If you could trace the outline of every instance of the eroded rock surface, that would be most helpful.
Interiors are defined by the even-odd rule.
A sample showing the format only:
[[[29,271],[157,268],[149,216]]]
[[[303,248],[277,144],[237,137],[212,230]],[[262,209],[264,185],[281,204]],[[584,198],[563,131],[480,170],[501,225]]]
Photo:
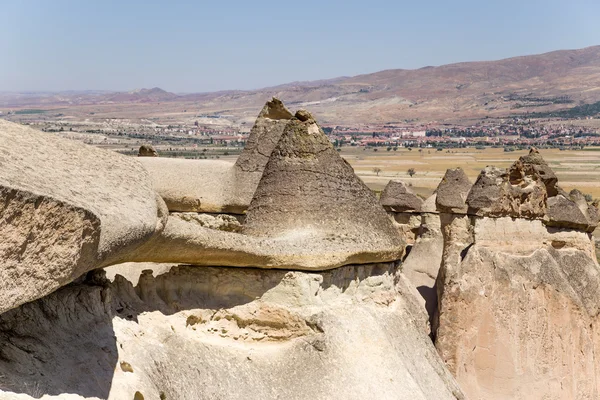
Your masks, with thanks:
[[[596,366],[600,362],[596,357],[600,342],[597,332],[597,319],[600,302],[600,273],[591,239],[585,232],[549,228],[540,221],[508,218],[461,218],[446,221],[443,225],[445,236],[445,259],[441,272],[439,326],[437,330],[436,347],[469,398],[504,399],[578,399],[598,397],[600,384]]]
[[[243,214],[249,205],[265,167],[273,150],[279,141],[284,128],[293,115],[278,98],[267,102],[259,114],[251,131],[245,147],[235,164],[226,161],[206,160],[194,160],[159,158],[141,158],[140,161],[149,172],[155,189],[165,201],[169,210],[176,212],[191,212]]]
[[[137,391],[147,399],[263,399],[276,398],[299,399],[463,399],[460,389],[444,367],[425,332],[426,314],[405,294],[410,291],[392,263],[344,267],[330,272],[316,273],[250,269],[175,267],[165,274],[154,276],[149,271],[142,274],[136,287],[118,275],[111,284],[97,274],[84,283],[70,285],[40,300],[20,307],[0,316],[0,372],[3,378],[0,398],[30,399],[46,393],[46,398],[62,398],[64,392],[73,398],[132,399]]]
[[[436,202],[437,210],[441,212],[456,213],[466,213],[467,209],[466,200],[472,185],[462,168],[458,167],[453,169],[448,169],[441,181],[436,190]]]
[[[80,144],[0,119],[0,312],[45,295],[68,283],[89,270],[116,262],[148,240],[165,224],[166,208],[152,188],[147,173],[134,158]]]

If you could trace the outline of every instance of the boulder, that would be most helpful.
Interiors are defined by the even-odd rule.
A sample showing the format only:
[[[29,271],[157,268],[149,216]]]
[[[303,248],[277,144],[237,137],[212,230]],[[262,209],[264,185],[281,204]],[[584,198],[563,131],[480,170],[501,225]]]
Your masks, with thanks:
[[[267,102],[259,114],[248,138],[246,146],[234,164],[225,161],[154,158],[139,159],[149,172],[156,190],[165,201],[170,211],[185,212],[222,213],[243,214],[248,207],[270,155],[277,144],[285,126],[292,116],[279,99],[274,98]]]
[[[438,211],[449,213],[466,213],[467,209],[466,202],[467,196],[472,186],[472,184],[460,166],[459,168],[449,169],[446,172],[436,190],[436,204]]]
[[[141,145],[138,152],[138,157],[158,157],[158,153],[154,148],[153,146],[149,145]]]
[[[592,233],[598,224],[598,211],[595,205],[588,205],[582,193],[575,189],[568,194],[568,198],[561,194],[548,198],[547,225],[555,227],[569,228],[581,230]]]
[[[423,200],[413,193],[411,189],[405,186],[401,181],[392,180],[389,181],[381,195],[380,199],[380,203],[387,211],[398,212],[420,212],[423,202]]]
[[[135,158],[81,144],[0,119],[0,313],[21,304],[41,297],[72,281],[91,269],[118,262],[161,230],[166,220],[166,207],[153,190],[148,174]]]
[[[136,287],[118,274],[111,283],[98,273],[84,282],[73,284],[39,300],[0,315],[0,377],[0,399],[133,399],[138,392],[146,399],[216,399],[251,400],[280,398],[297,400],[340,399],[456,400],[464,398],[454,379],[444,367],[425,331],[427,316],[413,301],[396,264],[351,265],[327,272],[278,271],[240,268],[199,268],[179,266],[161,274],[142,272]]]

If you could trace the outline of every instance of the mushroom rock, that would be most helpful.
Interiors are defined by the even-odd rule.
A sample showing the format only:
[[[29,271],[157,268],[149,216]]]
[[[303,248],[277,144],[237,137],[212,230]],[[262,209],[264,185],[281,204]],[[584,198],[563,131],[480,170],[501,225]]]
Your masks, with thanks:
[[[43,296],[72,281],[89,270],[117,262],[146,242],[163,228],[167,216],[166,206],[153,190],[148,174],[135,158],[81,144],[0,119],[0,312]]]
[[[242,231],[246,235],[262,238],[273,238],[284,250],[287,246],[296,254],[300,254],[323,261],[329,257],[333,259],[346,259],[345,263],[368,263],[397,260],[401,258],[403,251],[403,244],[386,212],[379,204],[375,196],[354,173],[353,169],[336,151],[313,117],[307,111],[300,111],[286,126],[279,142],[272,154],[251,202]]]
[[[402,270],[410,282],[417,290],[421,296],[420,303],[426,310],[429,315],[431,321],[437,308],[437,292],[436,283],[442,259],[444,243],[441,228],[440,214],[436,211],[435,200],[436,195],[434,194],[427,199],[423,204],[422,211],[420,214],[421,222],[418,228],[416,238],[407,255],[402,264]]]
[[[380,203],[387,211],[400,212],[417,212],[421,211],[423,200],[416,195],[400,181],[394,180],[389,181],[381,195],[380,199]]]
[[[488,166],[482,171],[467,198],[470,215],[440,214],[443,237],[443,258],[437,281],[438,307],[433,327],[436,347],[468,398],[502,399],[561,398],[599,398],[600,378],[596,354],[600,354],[600,338],[597,325],[600,308],[600,268],[595,257],[594,244],[589,234],[591,220],[596,215],[595,206],[589,206],[578,190],[565,195],[541,155],[534,150],[514,163],[508,170]],[[556,195],[548,197],[552,189]]]
[[[472,184],[460,166],[459,168],[449,169],[446,172],[436,190],[436,204],[438,211],[450,213],[466,213],[467,210],[466,201],[469,191],[471,190]]]
[[[246,146],[234,164],[226,161],[206,160],[193,160],[158,158],[143,158],[139,160],[149,172],[156,190],[165,201],[169,210],[177,212],[198,212],[243,214],[247,209],[271,153],[277,144],[285,126],[292,116],[279,99],[274,98],[267,102],[259,114],[248,138]]]

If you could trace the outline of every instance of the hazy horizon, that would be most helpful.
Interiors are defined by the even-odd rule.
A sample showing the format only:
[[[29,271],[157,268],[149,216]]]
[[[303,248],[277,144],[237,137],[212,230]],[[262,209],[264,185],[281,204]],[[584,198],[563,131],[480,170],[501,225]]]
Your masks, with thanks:
[[[4,3],[1,10],[9,17],[0,27],[0,53],[7,62],[0,63],[0,92],[119,91],[157,87],[175,93],[209,92],[227,90],[250,90],[300,81],[311,81],[364,74],[389,69],[410,69],[472,61],[487,61],[598,45],[600,30],[593,17],[600,14],[600,4],[586,0],[573,1],[567,8],[558,0],[522,2],[511,0],[498,4],[487,4],[472,0],[449,3],[438,1],[422,4],[386,1],[371,2],[371,8],[365,10],[363,2],[348,1],[339,6],[308,0],[299,5],[286,3],[252,4],[235,1],[225,4],[202,4],[180,1],[167,5],[151,2],[134,1],[123,3],[108,1],[98,4],[85,4],[64,0],[49,3],[38,0]]]

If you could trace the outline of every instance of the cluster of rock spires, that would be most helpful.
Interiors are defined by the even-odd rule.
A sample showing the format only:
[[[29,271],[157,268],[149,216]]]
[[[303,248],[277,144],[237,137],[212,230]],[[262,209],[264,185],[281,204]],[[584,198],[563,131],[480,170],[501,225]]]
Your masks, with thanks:
[[[507,169],[486,166],[473,185],[461,168],[449,169],[434,194],[435,210],[421,208],[409,189],[396,182],[391,182],[381,196],[381,204],[400,222],[402,213],[422,217],[421,225],[406,222],[398,228],[418,232],[411,250],[403,264],[403,272],[419,290],[429,311],[433,337],[438,351],[468,399],[591,399],[600,397],[600,376],[597,371],[599,345],[597,331],[600,302],[600,273],[591,232],[597,227],[599,220],[596,204],[589,204],[578,190],[565,193],[559,186],[557,178],[535,148]]]
[[[600,397],[597,321],[600,302],[600,273],[590,232],[599,224],[597,205],[588,203],[579,191],[566,192],[536,149],[506,169],[486,167],[473,185],[460,168],[448,170],[433,196],[423,200],[400,181],[391,181],[378,200],[334,149],[311,114],[302,110],[293,114],[274,98],[260,112],[245,148],[235,164],[222,161],[164,159],[150,146],[142,146],[137,159],[94,148],[0,120],[0,399],[192,399],[205,398],[250,399],[284,398],[295,399],[594,399]]]

